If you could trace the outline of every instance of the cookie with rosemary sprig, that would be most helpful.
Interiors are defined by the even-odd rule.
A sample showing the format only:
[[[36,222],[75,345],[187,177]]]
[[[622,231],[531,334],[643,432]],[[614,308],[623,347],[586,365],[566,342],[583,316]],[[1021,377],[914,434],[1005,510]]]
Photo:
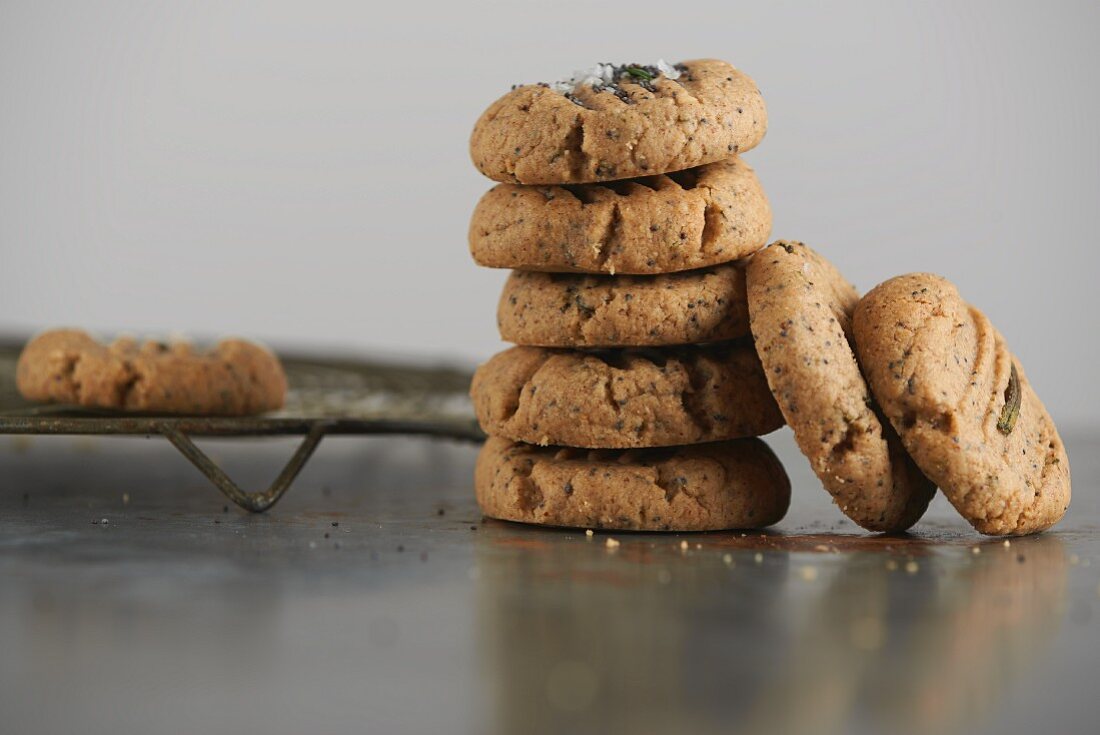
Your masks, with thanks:
[[[918,273],[892,278],[868,292],[854,309],[853,328],[857,352],[872,392],[916,463],[974,528],[988,535],[1021,535],[1043,531],[1062,519],[1072,496],[1067,452],[1055,425],[1005,341],[982,312],[965,302],[954,285],[938,275]]]
[[[754,170],[740,158],[735,157],[678,172],[609,183],[562,186],[528,186],[500,183],[485,194],[476,207],[469,228],[469,246],[474,260],[482,266],[553,272],[653,275],[703,268],[743,258],[765,246],[771,229],[772,215],[769,203]]]
[[[643,531],[700,531],[766,527],[781,520],[789,506],[790,484],[782,465],[765,443],[755,438],[661,449],[595,450],[534,446],[491,436],[480,451],[475,470],[475,489],[479,505],[484,515],[503,520],[562,527]]]
[[[726,62],[711,58],[674,64],[601,64],[560,83],[519,85],[492,104],[477,121],[470,142],[471,158],[481,173],[499,182],[526,184],[570,184],[600,182],[672,172],[724,159],[755,147],[766,133],[767,115],[762,96],[752,79]]]

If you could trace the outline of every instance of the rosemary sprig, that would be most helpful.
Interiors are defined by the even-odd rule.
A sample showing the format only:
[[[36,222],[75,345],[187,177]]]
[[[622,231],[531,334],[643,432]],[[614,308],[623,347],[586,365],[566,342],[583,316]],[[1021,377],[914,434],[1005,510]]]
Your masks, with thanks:
[[[656,78],[656,75],[641,67],[637,66],[627,66],[624,70],[626,73],[635,78],[647,81],[650,81]]]
[[[1020,412],[1021,394],[1017,371],[1014,361],[1011,365],[1008,385],[1005,391],[1005,404],[1002,409],[1001,415],[997,424],[997,429],[1006,436],[1011,433],[1017,421]]]

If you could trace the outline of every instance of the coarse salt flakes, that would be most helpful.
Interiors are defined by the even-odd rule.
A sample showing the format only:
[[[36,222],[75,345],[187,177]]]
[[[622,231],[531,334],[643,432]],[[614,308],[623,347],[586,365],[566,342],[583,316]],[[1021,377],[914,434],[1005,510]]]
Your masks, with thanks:
[[[613,87],[626,77],[631,81],[635,81],[628,69],[642,69],[649,73],[657,72],[654,76],[659,75],[671,80],[678,80],[682,73],[673,66],[661,59],[654,64],[650,65],[598,63],[591,68],[574,71],[571,77],[544,85],[550,89],[561,94],[573,94],[578,87]]]

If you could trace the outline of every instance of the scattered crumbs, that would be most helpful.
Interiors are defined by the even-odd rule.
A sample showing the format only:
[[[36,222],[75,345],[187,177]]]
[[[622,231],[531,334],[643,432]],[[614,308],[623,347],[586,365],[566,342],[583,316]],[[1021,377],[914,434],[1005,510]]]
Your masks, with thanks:
[[[913,560],[909,560],[905,565],[905,571],[909,574],[915,574],[919,571],[919,566],[917,562]]]
[[[723,557],[723,562],[728,566],[734,566],[734,562],[732,554],[726,553]]]
[[[696,549],[702,549],[702,544],[700,543],[696,543]]]
[[[747,536],[747,534],[745,533],[741,533],[740,536],[742,538],[746,538]]]
[[[594,531],[591,529],[587,529],[585,532],[586,537],[590,538],[594,536]]]
[[[1021,554],[1017,554],[1017,562],[1019,563],[1023,563],[1027,560],[1026,559],[1025,555]]]
[[[616,539],[612,538],[607,538],[605,542],[606,547],[612,550],[616,549],[620,546],[620,542]]]
[[[818,572],[815,566],[804,566],[800,568],[800,575],[803,580],[808,582],[816,580],[818,576]]]
[[[763,555],[761,552],[757,552],[754,556],[754,560],[756,564],[761,564],[763,561]]]
[[[888,559],[885,566],[888,571],[895,571],[899,568],[896,560],[892,559]]]
[[[661,584],[666,584],[670,583],[672,577],[671,572],[667,569],[663,568],[658,570],[657,575],[658,582]]]
[[[815,551],[823,552],[827,552],[830,550],[828,546],[824,544],[819,544],[814,546]]]
[[[309,548],[312,549],[316,549],[317,546],[316,543],[317,542],[311,541],[309,543]]]
[[[682,552],[686,552],[689,548],[689,544],[686,540],[682,540],[680,544],[680,548]]]
[[[130,495],[127,493],[123,493],[122,496],[122,503],[125,505],[129,504],[130,500]]]
[[[100,523],[105,525],[109,523],[109,519],[105,517],[101,519]]]
[[[477,526],[476,525],[472,525],[468,528],[472,531],[476,531],[477,530]]]
[[[337,527],[339,526],[339,522],[337,521],[332,521],[331,524],[332,527]]]
[[[971,548],[971,553],[974,555],[978,555],[982,552],[979,546],[975,546]]]
[[[1005,541],[1004,539],[1003,546],[1008,549],[1011,545],[1011,544],[1010,540],[1006,539]]]
[[[325,532],[322,536],[326,539],[330,538],[330,536],[329,532]]]
[[[437,515],[441,516],[445,515],[445,509],[440,507],[437,511]]]

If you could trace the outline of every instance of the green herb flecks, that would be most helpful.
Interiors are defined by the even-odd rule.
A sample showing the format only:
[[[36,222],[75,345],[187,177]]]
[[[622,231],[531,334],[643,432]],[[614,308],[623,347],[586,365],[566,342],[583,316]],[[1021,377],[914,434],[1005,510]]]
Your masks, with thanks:
[[[1016,366],[1013,361],[1011,367],[1008,385],[1005,391],[1005,401],[997,427],[1000,432],[1007,436],[1012,432],[1019,416],[1021,404],[1021,393]]]
[[[632,77],[646,81],[650,81],[656,78],[656,75],[644,68],[637,66],[627,66],[624,71]]]

